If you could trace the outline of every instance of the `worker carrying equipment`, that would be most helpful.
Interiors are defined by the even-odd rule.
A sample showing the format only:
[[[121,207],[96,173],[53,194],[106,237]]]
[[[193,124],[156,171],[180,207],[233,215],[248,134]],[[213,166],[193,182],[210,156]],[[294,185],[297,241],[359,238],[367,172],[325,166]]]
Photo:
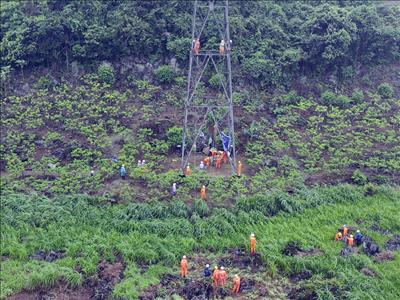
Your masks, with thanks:
[[[349,229],[345,223],[343,226],[343,236],[347,236],[349,232]]]
[[[199,39],[196,39],[194,42],[194,46],[193,48],[196,55],[199,55],[200,49],[200,43]]]
[[[233,279],[233,287],[232,292],[235,293],[239,293],[240,289],[240,284],[241,280],[239,276],[237,275],[239,274],[235,274],[234,278]]]
[[[227,274],[223,266],[221,266],[219,273],[219,286],[225,286],[226,284],[228,275]]]
[[[192,173],[191,169],[189,165],[189,163],[186,168],[185,173],[186,176],[190,176]]]
[[[237,175],[240,177],[242,173],[242,165],[241,161],[238,162]]]
[[[120,175],[122,179],[125,179],[126,175],[126,170],[124,165],[122,165],[120,169]]]
[[[342,238],[342,233],[339,231],[338,231],[335,236],[335,240],[337,241],[341,241],[343,237]]]
[[[250,249],[251,255],[255,255],[256,249],[256,238],[254,233],[251,233],[250,238]]]
[[[207,277],[211,277],[212,273],[212,269],[211,271],[209,264],[206,264],[204,271],[204,276]]]
[[[205,185],[203,185],[200,191],[201,197],[201,199],[206,200],[206,189]]]
[[[220,55],[224,55],[225,49],[225,41],[223,40],[221,40],[219,48],[219,51]]]
[[[188,262],[186,257],[185,254],[182,258],[181,263],[181,275],[183,278],[187,277],[188,273]]]
[[[354,240],[353,235],[350,235],[350,236],[347,240],[348,245],[352,247],[353,245],[354,247]]]
[[[214,287],[218,287],[219,285],[219,279],[220,281],[219,277],[220,271],[217,266],[214,267],[213,276],[213,285]]]
[[[359,231],[361,230],[357,230],[356,233],[355,238],[355,242],[357,246],[361,245],[362,244],[363,234]]]

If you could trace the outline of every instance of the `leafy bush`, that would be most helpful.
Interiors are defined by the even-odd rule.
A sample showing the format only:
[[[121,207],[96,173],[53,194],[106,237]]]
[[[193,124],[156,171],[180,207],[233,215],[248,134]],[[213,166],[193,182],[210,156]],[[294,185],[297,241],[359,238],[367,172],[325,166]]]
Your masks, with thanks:
[[[394,90],[392,86],[388,83],[383,83],[378,86],[378,93],[382,98],[387,99],[392,98],[394,95]]]
[[[329,90],[328,90],[324,92],[323,92],[321,96],[322,103],[326,105],[333,105],[336,101],[337,96],[336,95],[335,93]]]
[[[159,82],[163,84],[167,84],[173,82],[176,76],[176,74],[172,66],[168,65],[163,65],[159,67],[154,71],[154,74],[156,78]]]
[[[368,178],[363,172],[359,170],[355,170],[353,173],[352,178],[353,182],[359,185],[364,185],[368,182]]]
[[[114,68],[111,64],[104,62],[98,67],[97,74],[98,76],[101,81],[109,84],[113,84],[115,81],[115,72]]]
[[[217,88],[221,87],[221,82],[225,82],[225,79],[223,75],[221,74],[215,74],[213,75],[212,75],[208,82],[213,88]]]
[[[361,103],[361,102],[364,98],[364,94],[361,90],[357,89],[353,91],[351,98],[355,103]]]
[[[179,127],[175,126],[170,128],[169,128],[167,132],[167,142],[170,148],[170,149],[174,149],[179,145],[181,144],[182,140],[183,131],[182,127]]]

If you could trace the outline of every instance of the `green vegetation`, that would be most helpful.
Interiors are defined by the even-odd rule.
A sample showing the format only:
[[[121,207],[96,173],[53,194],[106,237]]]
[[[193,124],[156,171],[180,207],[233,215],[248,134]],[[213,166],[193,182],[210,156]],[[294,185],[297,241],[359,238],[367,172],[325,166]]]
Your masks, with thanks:
[[[74,285],[82,283],[82,276],[88,276],[94,273],[101,258],[113,261],[120,254],[128,265],[123,281],[117,285],[114,292],[115,296],[134,299],[147,287],[157,283],[161,275],[170,272],[176,272],[180,256],[184,254],[192,256],[200,250],[223,254],[226,249],[237,247],[248,247],[248,232],[255,232],[259,238],[259,250],[267,263],[269,276],[288,275],[307,269],[314,273],[311,280],[303,283],[306,288],[316,292],[321,299],[339,297],[343,299],[364,299],[368,295],[373,298],[392,299],[398,297],[400,255],[394,261],[378,264],[364,254],[340,257],[341,243],[333,242],[333,236],[337,227],[344,223],[356,225],[383,246],[390,236],[382,236],[368,228],[377,223],[384,229],[399,230],[400,224],[397,213],[400,208],[400,191],[387,188],[379,188],[373,197],[365,197],[362,189],[349,186],[339,186],[330,188],[305,189],[291,196],[281,192],[272,192],[261,197],[241,198],[232,209],[215,209],[211,212],[196,205],[194,209],[180,202],[144,204],[114,205],[105,204],[102,199],[85,196],[62,196],[50,199],[39,196],[29,196],[9,194],[2,197],[2,239],[1,256],[8,258],[2,262],[1,284],[3,297],[25,288],[31,288],[37,285],[49,286],[61,278]],[[306,249],[319,248],[325,255],[305,258],[285,256],[283,250],[287,243],[294,240]],[[65,250],[67,256],[52,263],[36,262],[28,259],[39,250]],[[370,278],[359,272],[365,266],[378,272],[378,277]],[[136,264],[154,264],[141,275]],[[76,271],[76,266],[81,266],[82,274]]]

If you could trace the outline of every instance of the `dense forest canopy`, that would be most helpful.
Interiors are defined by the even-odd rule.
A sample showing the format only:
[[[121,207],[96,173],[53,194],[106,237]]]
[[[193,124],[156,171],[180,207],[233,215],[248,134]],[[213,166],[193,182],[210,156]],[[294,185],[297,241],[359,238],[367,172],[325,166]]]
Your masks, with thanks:
[[[400,60],[400,6],[378,2],[352,1],[230,1],[231,31],[234,48],[233,57],[234,63],[246,78],[259,80],[263,86],[283,84],[305,72],[320,73],[331,71],[341,77],[350,77],[361,64],[378,64]],[[1,65],[3,79],[13,69],[17,70],[37,65],[63,65],[67,67],[74,59],[88,65],[94,61],[109,60],[114,61],[126,56],[153,61],[161,61],[171,57],[177,58],[180,63],[186,63],[191,40],[191,19],[193,4],[189,1],[72,1],[68,0],[58,1],[31,0],[27,1],[6,1],[2,3],[1,16]],[[211,26],[205,33],[205,39],[214,30]]]

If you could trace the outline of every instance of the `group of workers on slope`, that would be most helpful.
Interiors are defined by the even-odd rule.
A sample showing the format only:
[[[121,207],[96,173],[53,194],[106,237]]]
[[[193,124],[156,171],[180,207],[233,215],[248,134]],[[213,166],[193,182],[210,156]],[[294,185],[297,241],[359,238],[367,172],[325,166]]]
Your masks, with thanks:
[[[213,272],[211,269],[209,264],[206,264],[203,273],[205,278],[212,278],[213,286],[215,288],[221,287],[225,287],[227,283],[228,278],[228,274],[224,267],[225,266],[215,266]],[[186,278],[188,275],[188,258],[184,255],[181,260],[181,274],[182,278]],[[240,291],[241,279],[238,274],[234,274],[233,280],[232,293],[239,293]],[[250,252],[252,256],[256,254],[256,238],[254,233],[251,233],[250,238]]]
[[[199,168],[200,170],[204,170],[211,166],[215,165],[217,169],[221,168],[222,163],[228,164],[228,157],[226,153],[226,152],[221,151],[215,152],[211,152],[214,153],[210,156],[205,157],[201,162],[200,161]],[[241,161],[238,161],[237,170],[237,175],[240,177],[242,174],[243,165]],[[188,164],[185,169],[185,176],[189,176],[192,174],[192,170],[189,164]]]
[[[121,178],[125,180],[126,178],[127,173],[126,168],[124,164],[122,164],[119,170],[120,176]],[[144,159],[142,160],[138,160],[137,165],[139,167],[145,166],[146,161]],[[91,174],[92,177],[94,175],[94,171],[92,169]]]
[[[200,53],[201,44],[199,38],[193,40],[192,45],[193,50],[196,56],[197,54],[197,57]],[[219,54],[224,56],[227,45],[227,44],[224,39],[222,39],[219,45]],[[231,45],[232,44],[232,40],[230,40],[229,45]]]
[[[358,246],[362,244],[363,234],[359,231],[361,230],[357,230],[355,235],[353,238],[353,236],[350,232],[349,228],[345,223],[342,228],[338,229],[337,233],[335,235],[335,240],[338,241],[344,241],[349,247]]]

